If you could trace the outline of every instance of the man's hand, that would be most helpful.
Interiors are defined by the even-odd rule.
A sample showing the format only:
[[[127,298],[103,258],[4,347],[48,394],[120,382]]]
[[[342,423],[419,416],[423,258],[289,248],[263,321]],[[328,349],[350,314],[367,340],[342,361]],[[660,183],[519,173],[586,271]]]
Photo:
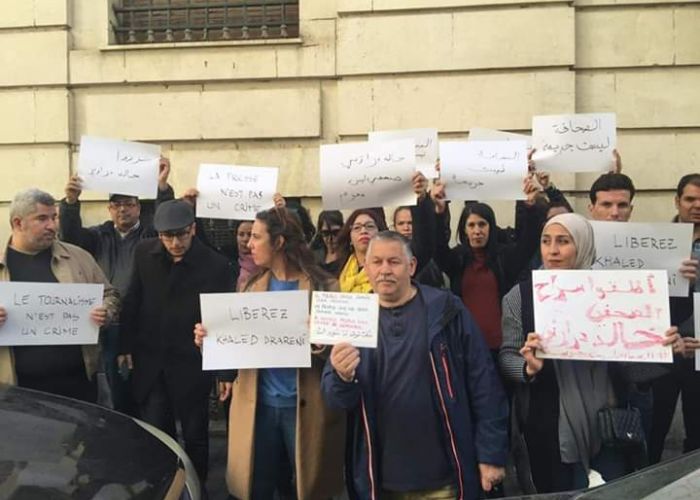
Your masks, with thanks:
[[[168,179],[171,168],[169,159],[161,156],[159,162],[158,188],[160,191],[164,191],[168,189]]]
[[[205,328],[201,323],[196,323],[194,330],[194,342],[197,347],[201,349],[203,342],[204,338],[207,336],[207,332]]]
[[[355,371],[359,364],[360,360],[360,353],[357,348],[347,343],[339,343],[332,347],[330,357],[331,365],[342,380],[346,382],[352,382],[355,376]]]
[[[493,487],[501,483],[505,476],[505,469],[504,467],[488,464],[480,463],[478,464],[482,490],[486,492],[491,491]]]
[[[691,259],[693,258],[683,260],[679,269],[679,273],[685,278],[689,280],[691,284],[695,282],[697,278],[698,266],[700,263],[697,259]]]
[[[132,355],[130,354],[122,354],[117,356],[117,363],[118,367],[121,367],[125,365],[128,369],[129,370],[133,370],[133,364]]]
[[[430,194],[435,206],[435,210],[436,214],[441,214],[445,212],[446,208],[446,201],[445,184],[440,180],[435,180],[432,188]]]
[[[199,194],[197,189],[192,187],[184,191],[183,196],[182,194],[182,199],[193,207],[197,206],[196,205],[196,200]]]
[[[526,372],[528,376],[533,377],[543,368],[544,360],[536,357],[535,354],[536,349],[542,350],[541,339],[540,335],[536,333],[529,333],[525,345],[521,348],[520,353],[526,361]]]
[[[76,175],[70,176],[70,178],[65,188],[65,201],[69,204],[73,204],[77,202],[82,191],[82,183],[80,177]]]
[[[424,198],[427,193],[428,181],[426,177],[420,172],[415,172],[411,179],[413,190],[419,200]]]
[[[273,199],[274,207],[280,209],[280,208],[284,208],[286,205],[286,201],[284,197],[278,192],[273,195]]]
[[[537,198],[542,191],[537,181],[533,178],[532,174],[528,174],[523,181],[523,191],[527,198],[524,203],[529,206],[533,206],[535,203]]]
[[[678,327],[673,326],[666,331],[664,340],[661,344],[665,346],[672,345],[673,347],[673,353],[688,358],[694,357],[696,350],[700,348],[700,340],[692,337],[682,337],[678,332]]]
[[[95,324],[99,327],[103,326],[107,323],[107,319],[108,315],[107,308],[103,306],[99,306],[94,308],[90,311],[90,318],[94,324]]]
[[[219,401],[223,402],[227,400],[231,396],[232,388],[232,382],[226,381],[219,381],[218,384]]]
[[[612,151],[613,156],[613,160],[610,172],[619,174],[622,170],[622,163],[621,156],[616,148]]]
[[[537,181],[540,185],[542,189],[543,190],[547,190],[549,188],[550,184],[550,174],[549,172],[541,171],[536,171],[535,173],[535,177]]]
[[[5,323],[7,319],[7,310],[2,306],[0,306],[0,327],[2,327]]]

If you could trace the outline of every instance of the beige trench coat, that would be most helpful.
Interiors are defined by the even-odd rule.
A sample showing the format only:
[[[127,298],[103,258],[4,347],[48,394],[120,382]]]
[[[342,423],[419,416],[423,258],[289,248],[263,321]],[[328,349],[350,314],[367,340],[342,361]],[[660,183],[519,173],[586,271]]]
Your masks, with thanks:
[[[345,440],[346,413],[329,410],[323,401],[320,384],[325,358],[318,355],[312,355],[312,368],[297,370],[296,462],[297,497],[301,500],[327,499],[342,492],[344,483],[343,472]],[[229,492],[241,500],[248,500],[251,496],[254,456],[255,417],[258,391],[258,370],[247,369],[238,371],[238,376],[233,385],[232,400],[229,416],[229,435],[227,481]],[[269,271],[247,286],[246,291],[267,291],[270,278]],[[311,290],[311,282],[303,276],[299,281],[299,289]],[[333,282],[335,290],[337,285]]]

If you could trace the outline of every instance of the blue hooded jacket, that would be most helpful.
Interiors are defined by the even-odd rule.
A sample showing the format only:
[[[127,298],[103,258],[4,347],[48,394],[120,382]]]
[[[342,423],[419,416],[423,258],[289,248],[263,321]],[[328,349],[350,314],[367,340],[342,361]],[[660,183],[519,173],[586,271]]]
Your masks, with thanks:
[[[508,402],[493,360],[481,333],[468,311],[456,296],[445,290],[414,284],[427,313],[427,331],[431,369],[433,375],[432,400],[426,403],[435,405],[442,420],[445,447],[453,467],[459,500],[479,499],[480,485],[477,463],[484,463],[499,466],[505,466],[508,450]],[[327,361],[323,374],[322,391],[328,407],[349,411],[348,440],[346,454],[346,478],[348,490],[352,499],[377,499],[381,490],[381,480],[377,465],[376,448],[376,394],[374,384],[376,365],[375,349],[362,348],[354,382],[343,382]]]

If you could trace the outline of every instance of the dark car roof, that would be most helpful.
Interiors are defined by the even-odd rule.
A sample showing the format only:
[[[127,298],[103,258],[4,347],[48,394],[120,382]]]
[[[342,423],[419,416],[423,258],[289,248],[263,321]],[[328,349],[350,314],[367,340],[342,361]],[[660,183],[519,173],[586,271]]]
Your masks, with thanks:
[[[12,386],[0,385],[0,497],[10,500],[55,499],[91,499],[96,498],[143,499],[164,498],[180,468],[179,459],[167,446],[129,417],[98,406],[58,396]]]

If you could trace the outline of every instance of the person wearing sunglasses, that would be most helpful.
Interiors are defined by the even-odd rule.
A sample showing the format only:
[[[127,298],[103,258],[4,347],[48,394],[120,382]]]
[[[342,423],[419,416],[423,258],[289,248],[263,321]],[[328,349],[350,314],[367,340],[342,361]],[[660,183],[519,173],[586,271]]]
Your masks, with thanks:
[[[338,210],[320,211],[316,226],[318,230],[310,245],[314,253],[317,262],[322,269],[332,275],[338,275],[343,262],[341,262],[338,244],[338,238],[344,222],[342,213]]]

